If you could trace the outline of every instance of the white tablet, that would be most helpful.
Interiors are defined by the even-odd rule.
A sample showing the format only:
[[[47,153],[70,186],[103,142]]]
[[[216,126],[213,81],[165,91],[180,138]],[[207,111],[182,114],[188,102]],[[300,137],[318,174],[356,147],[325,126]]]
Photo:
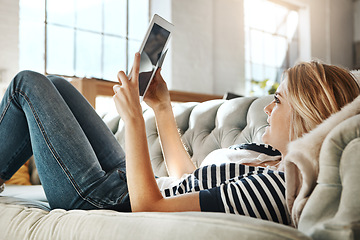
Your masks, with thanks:
[[[154,76],[156,71],[162,64],[164,60],[167,50],[165,50],[170,38],[172,30],[174,26],[166,20],[155,14],[152,18],[149,25],[148,29],[141,46],[139,52],[141,55],[139,74],[139,90],[140,100],[142,100],[145,95],[148,88]]]

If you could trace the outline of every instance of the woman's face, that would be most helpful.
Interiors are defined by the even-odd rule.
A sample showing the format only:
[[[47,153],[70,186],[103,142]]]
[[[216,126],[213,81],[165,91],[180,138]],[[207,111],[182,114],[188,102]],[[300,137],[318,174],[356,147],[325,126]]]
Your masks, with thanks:
[[[265,132],[262,137],[263,142],[270,145],[280,151],[282,155],[286,155],[287,145],[289,142],[290,124],[290,120],[291,108],[288,101],[285,97],[285,93],[284,91],[285,85],[283,81],[278,88],[275,94],[274,99],[271,103],[264,108],[265,113],[268,115],[267,123],[268,121],[269,125],[267,128],[266,126]]]

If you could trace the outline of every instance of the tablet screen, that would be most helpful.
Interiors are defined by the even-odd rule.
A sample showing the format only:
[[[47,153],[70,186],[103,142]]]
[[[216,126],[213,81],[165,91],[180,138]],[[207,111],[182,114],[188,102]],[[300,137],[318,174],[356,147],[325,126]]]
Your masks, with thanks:
[[[139,74],[139,88],[140,96],[143,96],[149,82],[153,74],[157,64],[160,58],[168,38],[171,33],[157,24],[155,22],[151,30],[148,38],[144,46],[143,50],[141,54]]]

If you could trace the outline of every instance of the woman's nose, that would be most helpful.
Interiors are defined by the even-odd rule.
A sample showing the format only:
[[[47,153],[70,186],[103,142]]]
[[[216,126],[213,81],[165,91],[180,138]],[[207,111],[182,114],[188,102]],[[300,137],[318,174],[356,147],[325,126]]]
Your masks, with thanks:
[[[271,103],[267,105],[264,109],[264,112],[269,116],[270,116],[273,108],[272,105],[272,101]]]

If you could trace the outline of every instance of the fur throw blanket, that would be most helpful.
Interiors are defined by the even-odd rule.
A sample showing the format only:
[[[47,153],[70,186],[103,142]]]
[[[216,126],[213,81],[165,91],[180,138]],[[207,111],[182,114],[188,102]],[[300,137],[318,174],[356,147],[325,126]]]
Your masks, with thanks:
[[[293,225],[297,227],[300,216],[305,205],[310,195],[314,189],[317,183],[319,168],[319,156],[321,147],[324,140],[330,131],[340,123],[345,120],[360,113],[360,95],[354,101],[343,107],[343,109],[331,116],[313,130],[302,137],[292,142],[288,146],[288,153],[285,157],[285,168],[286,190],[286,198],[289,212],[291,215]]]

